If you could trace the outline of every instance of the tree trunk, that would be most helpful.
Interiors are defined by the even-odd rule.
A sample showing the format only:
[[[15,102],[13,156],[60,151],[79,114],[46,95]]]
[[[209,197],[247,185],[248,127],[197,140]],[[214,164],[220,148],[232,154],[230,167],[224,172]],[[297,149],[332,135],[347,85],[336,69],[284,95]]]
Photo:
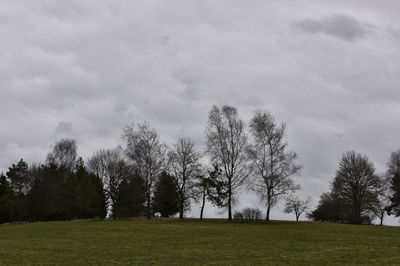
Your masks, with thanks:
[[[232,196],[231,179],[230,177],[228,184],[229,188],[228,186],[228,221],[232,221],[232,210],[231,206]]]
[[[384,225],[383,224],[383,216],[381,216],[380,219],[380,226]]]
[[[147,210],[146,209],[147,213],[147,219],[151,219],[151,201],[150,192],[148,192],[147,195],[147,204],[146,208]]]
[[[205,205],[206,193],[204,193],[202,199],[202,203],[200,215],[200,220],[204,219],[203,218],[203,213]]]
[[[117,216],[117,212],[116,203],[115,201],[111,199],[112,205],[112,216],[113,220],[116,220]]]
[[[179,219],[182,220],[183,220],[184,210],[184,199],[182,194],[184,193],[181,193],[180,198],[181,196],[180,201],[180,208]]]
[[[296,221],[297,223],[299,219],[299,215],[296,214]]]
[[[267,202],[267,206],[266,219],[267,223],[270,219],[270,215],[271,201],[271,199],[270,194],[268,191]]]

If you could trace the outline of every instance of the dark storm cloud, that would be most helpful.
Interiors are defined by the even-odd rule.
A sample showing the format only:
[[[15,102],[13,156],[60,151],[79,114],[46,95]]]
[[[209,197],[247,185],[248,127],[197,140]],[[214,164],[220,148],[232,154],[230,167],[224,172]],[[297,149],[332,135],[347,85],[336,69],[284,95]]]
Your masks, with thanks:
[[[296,27],[305,32],[314,33],[324,33],[335,37],[341,39],[349,41],[353,41],[357,39],[364,39],[371,31],[371,26],[365,23],[363,23],[352,17],[348,15],[344,14],[334,14],[336,15],[326,16],[319,19],[304,19],[299,21],[294,24]]]
[[[4,169],[22,157],[30,162],[42,162],[56,137],[72,136],[78,140],[79,154],[85,158],[100,148],[110,148],[121,144],[120,135],[125,125],[146,120],[158,130],[163,141],[171,144],[180,136],[191,136],[200,149],[204,150],[204,131],[207,121],[207,114],[212,104],[230,104],[237,107],[241,117],[248,121],[256,109],[266,109],[276,116],[277,121],[287,121],[289,147],[299,154],[303,170],[297,181],[303,188],[302,195],[312,195],[316,204],[320,193],[328,189],[341,154],[347,150],[356,150],[370,156],[380,172],[384,171],[390,152],[400,148],[400,89],[400,48],[398,35],[400,2],[392,0],[377,1],[367,0],[308,0],[297,2],[286,0],[275,2],[258,0],[254,1],[111,1],[105,0],[69,1],[21,1],[5,0],[0,2],[0,169]],[[236,208],[260,204],[255,195],[246,192]],[[285,218],[279,205],[273,212],[274,218]],[[213,210],[207,215],[216,215]]]

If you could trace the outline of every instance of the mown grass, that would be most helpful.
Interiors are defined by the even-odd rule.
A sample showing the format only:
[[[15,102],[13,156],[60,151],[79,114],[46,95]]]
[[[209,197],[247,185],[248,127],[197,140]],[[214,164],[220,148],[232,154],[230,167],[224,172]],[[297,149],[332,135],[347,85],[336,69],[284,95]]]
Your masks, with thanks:
[[[113,264],[130,265],[274,265],[278,264],[293,265],[351,265],[358,264],[381,265],[400,265],[400,227],[361,226],[325,223],[299,222],[273,222],[266,224],[240,224],[230,223],[220,220],[192,221],[181,222],[174,220],[128,220],[126,221],[99,221],[55,222],[24,224],[0,225],[0,265],[20,264],[43,265],[51,264],[64,265],[109,265]]]

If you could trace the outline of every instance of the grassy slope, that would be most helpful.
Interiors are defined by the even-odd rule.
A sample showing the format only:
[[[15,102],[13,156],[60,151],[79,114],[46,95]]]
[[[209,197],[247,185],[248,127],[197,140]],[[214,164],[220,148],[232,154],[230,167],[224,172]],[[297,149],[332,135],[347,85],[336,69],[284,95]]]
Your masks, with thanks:
[[[57,222],[11,225],[0,225],[0,264],[83,264],[107,265],[111,264],[148,265],[194,264],[225,265],[257,265],[280,264],[308,265],[345,264],[400,264],[400,227],[359,226],[323,223],[291,222],[274,222],[267,224],[231,224],[219,220],[201,222],[195,221],[182,222],[166,220],[150,221],[134,220],[132,221],[74,222]]]

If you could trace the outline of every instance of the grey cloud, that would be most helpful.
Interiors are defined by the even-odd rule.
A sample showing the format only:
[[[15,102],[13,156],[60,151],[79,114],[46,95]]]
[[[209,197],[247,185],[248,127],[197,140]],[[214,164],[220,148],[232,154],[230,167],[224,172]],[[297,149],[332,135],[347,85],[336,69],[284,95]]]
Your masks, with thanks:
[[[59,123],[53,132],[52,137],[55,138],[70,137],[74,136],[73,135],[72,123],[61,121]]]
[[[336,14],[334,15],[321,17],[320,19],[313,19],[309,18],[305,19],[295,22],[294,26],[302,31],[315,34],[316,33],[323,33],[343,40],[352,41],[359,39],[364,39],[367,35],[371,33],[371,26],[365,23],[361,22],[355,18],[351,16],[344,14]]]

